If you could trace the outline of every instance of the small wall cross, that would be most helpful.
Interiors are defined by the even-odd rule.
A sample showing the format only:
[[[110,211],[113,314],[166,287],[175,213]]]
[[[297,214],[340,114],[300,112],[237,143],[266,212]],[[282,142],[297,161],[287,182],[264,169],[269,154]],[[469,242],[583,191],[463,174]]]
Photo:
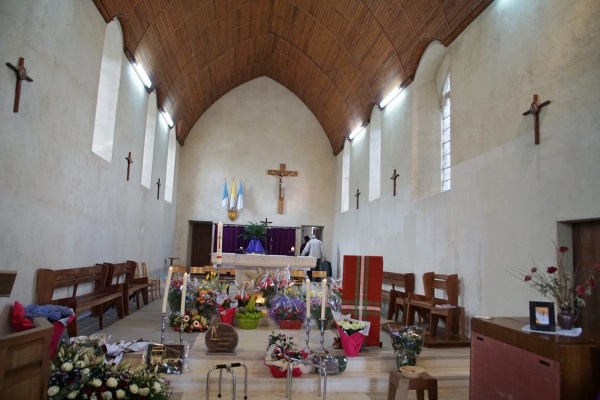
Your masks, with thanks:
[[[359,209],[359,196],[362,194],[358,191],[360,190],[358,188],[355,195],[356,199],[356,209]]]
[[[13,112],[18,113],[19,109],[19,105],[21,88],[21,84],[23,80],[30,82],[33,82],[33,79],[29,77],[26,70],[24,66],[24,58],[20,56],[18,64],[18,68],[9,63],[5,64],[16,73],[16,86],[14,104]]]
[[[396,196],[396,180],[399,176],[399,173],[398,175],[395,168],[392,176],[393,177],[389,178],[393,180],[393,196]]]
[[[157,184],[157,200],[159,199],[160,191],[161,184],[160,182],[160,178],[158,178],[158,180],[156,184]]]
[[[539,133],[539,113],[542,107],[546,106],[546,105],[550,104],[550,101],[546,101],[542,103],[539,103],[538,96],[537,94],[533,94],[533,101],[530,106],[530,109],[523,113],[522,115],[526,115],[533,114],[534,118],[534,142],[537,146],[540,142]]]
[[[125,158],[127,161],[127,181],[129,181],[130,173],[130,167],[133,162],[131,154],[131,152],[129,152],[128,155],[129,156]]]

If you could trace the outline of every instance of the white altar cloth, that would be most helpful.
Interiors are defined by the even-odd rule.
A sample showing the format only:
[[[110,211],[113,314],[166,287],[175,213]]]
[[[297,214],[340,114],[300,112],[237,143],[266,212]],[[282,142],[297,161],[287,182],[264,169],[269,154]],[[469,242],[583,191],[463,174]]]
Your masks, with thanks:
[[[222,256],[222,266],[227,267],[231,266],[237,268],[255,268],[259,267],[266,268],[279,268],[290,267],[290,269],[307,269],[315,267],[317,260],[315,257],[301,256],[264,255],[262,254],[245,254],[223,253]],[[211,262],[216,265],[216,253],[211,253]]]

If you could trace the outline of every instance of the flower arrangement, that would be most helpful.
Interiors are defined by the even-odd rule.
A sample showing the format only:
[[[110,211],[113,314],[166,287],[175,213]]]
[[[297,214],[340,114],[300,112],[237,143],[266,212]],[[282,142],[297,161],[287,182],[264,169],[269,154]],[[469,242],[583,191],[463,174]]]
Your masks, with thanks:
[[[74,399],[141,399],[150,398],[160,400],[168,399],[171,393],[169,389],[170,383],[162,378],[159,374],[146,371],[144,364],[131,372],[131,366],[126,360],[118,364],[106,364],[104,355],[100,350],[98,343],[79,341],[70,345],[63,344],[50,364],[50,380],[47,394],[49,400]]]
[[[600,263],[595,263],[593,271],[588,277],[586,282],[578,285],[579,277],[577,272],[572,277],[565,269],[564,258],[569,249],[565,246],[557,246],[555,243],[556,251],[556,266],[548,266],[544,273],[536,264],[528,271],[523,271],[519,270],[511,274],[524,281],[530,286],[537,290],[541,294],[556,303],[560,309],[570,309],[575,306],[581,307],[585,306],[585,301],[583,297],[591,295],[592,289],[596,287],[595,272],[600,270]]]
[[[424,343],[424,339],[422,335],[422,328],[415,326],[409,326],[397,331],[390,331],[390,335],[392,340],[392,345],[397,354],[397,365],[398,367],[406,365],[414,366],[416,365],[417,357],[422,350]]]
[[[272,331],[268,339],[268,346],[265,358],[265,363],[271,370],[274,377],[285,377],[284,371],[287,371],[288,363],[294,360],[303,360],[303,354],[293,341],[293,337],[281,333],[277,334],[273,331]],[[293,376],[298,376],[302,373],[300,369],[294,368],[293,371]]]
[[[175,321],[174,330],[178,332],[181,328],[185,332],[204,332],[208,330],[209,324],[207,318],[196,310],[186,310],[186,314],[183,318],[183,321],[179,315]],[[183,322],[183,325],[181,323]]]
[[[283,320],[304,320],[306,316],[306,302],[298,297],[281,294],[275,297],[272,302],[272,306],[269,311],[269,316],[276,321]]]
[[[235,315],[237,319],[260,319],[263,315],[262,311],[256,308],[256,294],[252,294],[249,299],[248,304],[244,307],[238,307],[236,311]]]
[[[351,335],[355,333],[359,332],[365,329],[367,327],[366,326],[363,322],[355,320],[344,319],[342,320],[337,321],[338,326],[348,335]]]

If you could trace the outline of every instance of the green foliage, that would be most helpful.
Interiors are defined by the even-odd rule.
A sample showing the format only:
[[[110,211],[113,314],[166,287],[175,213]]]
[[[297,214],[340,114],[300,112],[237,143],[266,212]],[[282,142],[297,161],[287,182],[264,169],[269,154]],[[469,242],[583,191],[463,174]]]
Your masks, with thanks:
[[[260,319],[263,315],[262,311],[256,308],[256,294],[253,294],[250,298],[247,305],[244,307],[237,308],[236,313],[236,318],[241,319]]]
[[[244,227],[244,233],[240,234],[239,236],[246,240],[256,239],[263,240],[266,238],[266,226],[259,222],[260,223],[248,222],[250,223]]]

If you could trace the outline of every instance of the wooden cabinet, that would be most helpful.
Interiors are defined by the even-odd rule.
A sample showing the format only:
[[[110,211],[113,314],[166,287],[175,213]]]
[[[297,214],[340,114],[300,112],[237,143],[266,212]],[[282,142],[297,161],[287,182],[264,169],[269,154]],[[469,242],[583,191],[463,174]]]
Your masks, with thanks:
[[[600,341],[597,335],[582,335],[576,338],[524,332],[521,328],[529,323],[527,318],[496,318],[489,320],[471,319],[471,360],[470,399],[475,400],[484,399],[488,400],[501,399],[526,400],[595,399],[600,392]]]

